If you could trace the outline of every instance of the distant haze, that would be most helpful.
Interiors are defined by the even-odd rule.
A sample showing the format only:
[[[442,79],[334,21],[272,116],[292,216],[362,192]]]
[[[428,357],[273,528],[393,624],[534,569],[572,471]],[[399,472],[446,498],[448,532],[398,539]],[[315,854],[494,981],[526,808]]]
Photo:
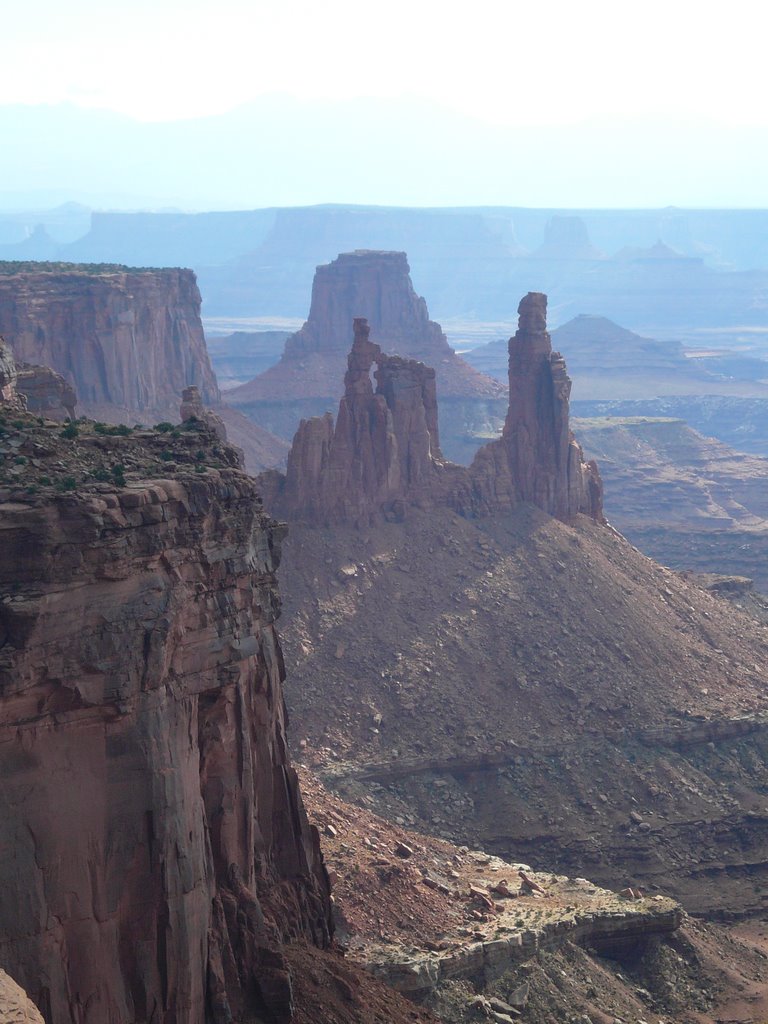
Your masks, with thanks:
[[[668,119],[603,117],[582,123],[557,126],[505,126],[467,116],[428,100],[387,99],[305,100],[272,94],[229,112],[204,118],[166,122],[140,122],[125,115],[66,104],[51,106],[0,106],[0,135],[3,139],[0,210],[48,206],[72,199],[97,208],[240,209],[335,202],[411,206],[509,205],[579,207],[768,206],[768,132],[765,128]]]
[[[486,0],[452,10],[436,0],[392,0],[383,8],[346,0],[268,2],[264,0],[135,0],[128,6],[92,0],[11,5],[4,15],[0,83],[3,160],[0,176],[0,209],[73,200],[100,207],[242,208],[331,202],[412,205],[647,206],[768,206],[768,110],[764,102],[764,42],[751,1],[735,0],[716,14],[688,0],[649,0],[640,7],[601,0],[502,5]]]

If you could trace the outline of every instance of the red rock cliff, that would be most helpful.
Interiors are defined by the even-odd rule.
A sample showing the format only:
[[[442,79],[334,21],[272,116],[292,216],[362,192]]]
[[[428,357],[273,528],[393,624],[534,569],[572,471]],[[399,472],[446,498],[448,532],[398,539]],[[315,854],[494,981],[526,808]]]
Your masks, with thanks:
[[[150,422],[175,418],[179,395],[186,386],[197,385],[206,404],[216,404],[220,396],[206,349],[200,317],[200,295],[191,270],[132,270],[117,268],[99,269],[62,265],[50,270],[43,263],[40,269],[0,273],[0,332],[13,350],[16,361],[49,366],[76,388],[82,413],[111,422]]]
[[[530,292],[519,305],[520,327],[509,343],[510,404],[502,437],[480,449],[469,468],[444,461],[439,447],[434,372],[420,362],[382,355],[379,345],[372,344],[365,319],[354,320],[354,339],[336,424],[330,416],[302,421],[289,454],[286,478],[272,472],[262,478],[267,505],[285,517],[322,522],[365,521],[378,515],[402,519],[408,506],[447,505],[471,517],[506,510],[526,501],[559,518],[568,519],[582,512],[602,521],[602,486],[596,463],[584,463],[582,450],[570,432],[568,402],[570,384],[561,355],[552,352],[546,325],[546,296]],[[369,371],[375,361],[377,386],[374,393]]]
[[[316,833],[307,823],[286,748],[282,656],[274,624],[280,609],[275,574],[282,530],[262,512],[254,482],[235,468],[193,472],[172,479],[136,480],[121,489],[107,483],[59,495],[0,492],[0,587],[6,596],[0,607],[0,846],[0,961],[42,1010],[48,1024],[192,1024],[291,1019],[291,979],[281,954],[281,941],[299,937],[321,946],[329,940],[329,893]],[[93,437],[94,452],[106,441]]]

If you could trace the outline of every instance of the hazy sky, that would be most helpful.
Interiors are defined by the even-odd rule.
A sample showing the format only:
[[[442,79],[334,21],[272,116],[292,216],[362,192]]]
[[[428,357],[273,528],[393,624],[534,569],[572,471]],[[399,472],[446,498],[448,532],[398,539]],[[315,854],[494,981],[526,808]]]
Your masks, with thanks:
[[[392,0],[377,4],[355,0],[133,0],[18,0],[5,6],[0,43],[0,132],[5,147],[0,169],[0,205],[46,204],[73,197],[92,205],[234,208],[331,202],[409,205],[662,206],[768,206],[768,128],[762,12],[756,3],[733,0],[726,6],[679,0],[530,0],[526,3],[475,0],[452,8],[442,0]]]
[[[466,113],[509,124],[559,124],[602,115],[693,115],[731,124],[768,125],[768,106],[765,102],[765,44],[757,3],[732,0],[727,5],[683,0],[578,0],[536,0],[529,3],[475,1],[451,7],[442,0],[392,0],[377,5],[357,0],[151,0],[35,0],[7,5],[3,15],[0,103],[68,102],[109,108],[149,121],[218,113],[269,92],[286,92],[300,97],[413,96],[435,100]]]

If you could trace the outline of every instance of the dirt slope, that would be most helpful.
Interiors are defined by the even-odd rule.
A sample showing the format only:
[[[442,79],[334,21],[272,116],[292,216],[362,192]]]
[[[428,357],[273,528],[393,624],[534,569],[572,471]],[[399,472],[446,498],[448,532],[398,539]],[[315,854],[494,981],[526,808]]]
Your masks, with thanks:
[[[583,519],[569,527],[523,505],[512,514],[474,521],[438,511],[411,514],[404,524],[384,524],[368,530],[293,527],[286,542],[281,584],[286,603],[283,627],[288,667],[287,695],[295,742],[304,744],[304,756],[350,794],[368,793],[382,812],[448,837],[520,859],[535,858],[542,867],[572,870],[615,886],[638,880],[674,892],[695,909],[727,914],[766,906],[761,887],[768,850],[768,735],[765,727],[768,638],[765,628],[711,594],[647,559],[616,533]]]

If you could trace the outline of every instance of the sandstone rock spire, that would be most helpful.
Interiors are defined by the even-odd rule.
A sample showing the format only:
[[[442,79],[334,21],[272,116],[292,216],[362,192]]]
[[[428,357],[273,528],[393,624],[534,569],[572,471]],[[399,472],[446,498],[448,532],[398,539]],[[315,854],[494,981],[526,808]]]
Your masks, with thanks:
[[[426,500],[434,489],[436,476],[443,461],[439,444],[434,370],[417,361],[382,354],[379,346],[370,340],[370,328],[366,318],[354,318],[354,341],[347,359],[348,368],[344,378],[345,392],[341,399],[335,426],[331,415],[302,421],[289,456],[282,500],[273,492],[272,497],[287,514],[327,520],[361,521],[379,513],[399,519],[404,502]],[[370,372],[375,365],[376,390]]]
[[[569,428],[569,401],[571,386],[563,357],[553,350],[546,323],[547,297],[542,293],[528,293],[518,305],[519,323],[517,333],[509,340],[509,408],[502,436],[508,464],[518,500],[531,502],[557,518],[566,518],[580,512],[601,515],[601,495],[596,464],[584,464],[582,451]]]
[[[403,518],[409,505],[451,507],[465,516],[482,516],[509,509],[526,501],[563,520],[582,512],[602,521],[602,487],[596,463],[584,463],[582,451],[569,430],[568,403],[570,384],[561,355],[553,352],[546,326],[546,296],[531,292],[520,304],[520,325],[510,344],[510,404],[502,437],[481,448],[469,468],[445,461],[440,450],[434,370],[417,361],[384,354],[370,339],[369,325],[363,317],[354,319],[354,339],[335,426],[331,414],[301,422],[288,458],[287,475],[267,473],[260,480],[267,506],[282,516],[313,522],[364,522],[376,517]],[[375,362],[375,389],[370,374]]]
[[[473,369],[452,349],[440,325],[430,319],[426,301],[415,292],[405,252],[359,250],[341,254],[330,263],[316,268],[309,315],[302,328],[287,340],[281,361],[247,383],[226,393],[228,402],[281,436],[292,437],[300,419],[334,410],[340,396],[351,321],[356,317],[368,319],[371,339],[385,351],[412,360],[422,361],[434,369],[436,386],[441,402],[451,407],[443,428],[445,448],[463,459],[467,453],[463,438],[474,423],[501,423],[506,399],[504,384]]]

